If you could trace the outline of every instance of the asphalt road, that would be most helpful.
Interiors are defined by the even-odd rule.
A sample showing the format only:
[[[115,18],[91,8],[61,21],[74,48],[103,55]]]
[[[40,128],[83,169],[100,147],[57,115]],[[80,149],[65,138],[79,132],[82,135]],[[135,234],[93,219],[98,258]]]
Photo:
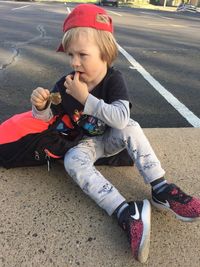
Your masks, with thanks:
[[[113,19],[115,27],[115,35],[118,43],[123,50],[115,64],[124,74],[128,85],[133,107],[131,113],[131,117],[138,121],[143,128],[167,127],[200,127],[200,77],[199,73],[200,57],[200,14],[153,11],[138,9],[105,7]],[[41,86],[51,89],[56,81],[63,75],[70,71],[66,58],[63,54],[55,52],[62,35],[62,23],[68,11],[73,9],[73,4],[21,2],[0,1],[0,122],[14,114],[30,109],[30,94],[35,87]]]

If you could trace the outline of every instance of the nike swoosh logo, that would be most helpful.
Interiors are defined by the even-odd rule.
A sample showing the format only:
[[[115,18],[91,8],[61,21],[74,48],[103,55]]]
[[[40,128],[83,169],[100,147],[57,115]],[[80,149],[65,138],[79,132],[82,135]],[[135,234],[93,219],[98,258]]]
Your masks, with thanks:
[[[134,203],[135,207],[135,214],[134,215],[130,215],[132,219],[133,218],[135,220],[139,220],[140,216],[137,205],[138,204]]]
[[[164,202],[160,201],[159,200],[155,198],[155,201],[169,208],[170,208],[170,205],[168,201],[166,199]]]

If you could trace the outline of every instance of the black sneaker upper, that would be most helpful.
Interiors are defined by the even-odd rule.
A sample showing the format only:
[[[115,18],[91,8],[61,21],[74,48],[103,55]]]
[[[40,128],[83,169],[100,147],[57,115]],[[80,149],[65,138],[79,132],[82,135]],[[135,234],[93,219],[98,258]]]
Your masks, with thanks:
[[[141,218],[141,213],[143,205],[143,201],[138,201],[134,202],[128,202],[129,206],[123,210],[120,216],[118,221],[120,226],[125,230],[129,230],[127,229],[129,226],[131,221],[136,220],[140,220]]]
[[[167,184],[169,185],[165,187],[164,190],[159,193],[157,193],[152,190],[152,196],[154,201],[158,201],[165,202],[166,200],[169,201],[175,201],[180,203],[185,204],[191,201],[192,197],[183,192],[181,189],[174,184]]]

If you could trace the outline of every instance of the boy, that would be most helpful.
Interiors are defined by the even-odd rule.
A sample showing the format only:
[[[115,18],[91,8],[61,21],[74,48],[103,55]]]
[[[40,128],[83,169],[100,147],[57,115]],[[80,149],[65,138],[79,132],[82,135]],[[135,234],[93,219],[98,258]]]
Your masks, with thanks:
[[[137,122],[130,119],[130,109],[131,105],[127,91],[127,87],[121,72],[111,67],[113,62],[117,56],[117,45],[113,33],[112,19],[107,14],[105,10],[94,5],[82,4],[77,6],[65,20],[63,26],[64,37],[58,51],[66,52],[69,57],[73,72],[60,79],[52,90],[61,94],[62,102],[58,105],[49,104],[49,90],[40,87],[34,90],[31,96],[34,116],[48,121],[53,115],[66,113],[71,117],[72,121],[84,129],[85,135],[79,144],[68,151],[65,156],[64,165],[67,172],[82,189],[89,196],[110,215],[115,215],[119,224],[127,233],[133,254],[136,260],[143,262],[147,260],[149,251],[151,216],[151,207],[148,199],[128,203],[113,185],[94,167],[94,163],[97,159],[114,155],[126,148],[130,156],[134,161],[145,182],[152,186],[152,203],[158,207],[166,208],[175,213],[178,218],[184,221],[192,221],[200,217],[200,200],[187,195],[174,184],[168,184],[164,177],[165,172],[162,167],[146,137]]]

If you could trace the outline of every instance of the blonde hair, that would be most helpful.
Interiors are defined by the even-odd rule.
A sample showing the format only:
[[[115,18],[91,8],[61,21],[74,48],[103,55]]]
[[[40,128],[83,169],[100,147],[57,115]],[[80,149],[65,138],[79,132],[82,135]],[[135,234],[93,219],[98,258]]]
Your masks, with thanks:
[[[78,38],[82,32],[86,33],[89,38],[93,37],[100,50],[100,56],[103,61],[107,62],[108,67],[110,67],[115,59],[117,58],[118,54],[118,50],[116,41],[112,33],[111,33],[107,31],[99,30],[89,27],[75,27],[77,28],[72,28],[67,31],[64,35],[62,39],[62,45],[64,49],[65,52],[67,52],[69,47],[70,43]]]

